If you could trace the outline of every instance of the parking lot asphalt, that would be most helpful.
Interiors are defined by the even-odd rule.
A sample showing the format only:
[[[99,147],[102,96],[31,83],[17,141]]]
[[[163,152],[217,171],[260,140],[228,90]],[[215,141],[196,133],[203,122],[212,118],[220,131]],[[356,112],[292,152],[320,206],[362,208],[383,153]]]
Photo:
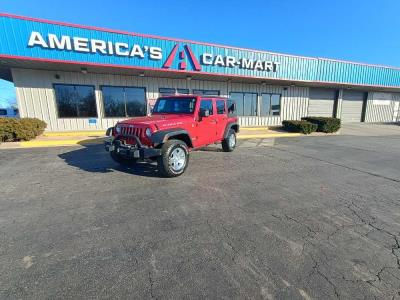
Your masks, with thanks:
[[[183,176],[171,179],[158,177],[153,165],[141,165],[135,169],[125,169],[112,162],[99,144],[82,147],[4,150],[0,154],[0,299],[43,299],[47,298],[104,299],[108,298],[155,299],[207,298],[246,299],[400,299],[400,135],[378,136],[336,136],[276,139],[274,145],[260,144],[247,147],[243,145],[231,153],[224,153],[215,147],[191,153],[189,168]]]

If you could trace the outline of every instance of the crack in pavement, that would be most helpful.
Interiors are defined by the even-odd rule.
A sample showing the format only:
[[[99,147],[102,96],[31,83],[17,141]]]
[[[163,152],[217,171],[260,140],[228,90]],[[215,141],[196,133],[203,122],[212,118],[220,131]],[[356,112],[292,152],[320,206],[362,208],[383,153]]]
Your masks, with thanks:
[[[150,270],[148,273],[149,286],[150,285],[149,287],[151,299],[156,299],[158,298],[154,296],[153,285],[154,284],[152,276]]]
[[[350,202],[352,203],[345,206],[354,214],[352,215],[356,216],[362,223],[362,224],[366,225],[370,227],[379,232],[382,232],[389,236],[393,239],[395,243],[393,244],[391,249],[389,249],[393,255],[395,257],[398,269],[400,269],[400,258],[399,254],[396,253],[396,249],[400,251],[400,246],[399,237],[395,234],[383,228],[378,227],[376,224],[376,218],[371,216],[369,216],[372,221],[370,221],[363,217],[353,208],[352,209],[351,204],[353,206],[360,210],[362,210],[361,208],[352,201]]]
[[[369,227],[378,232],[383,233],[390,237],[394,240],[394,243],[389,250],[391,254],[395,258],[397,268],[395,267],[391,267],[385,266],[380,269],[375,275],[379,282],[383,282],[392,286],[391,284],[383,280],[382,275],[383,272],[390,269],[400,269],[400,243],[398,235],[397,235],[382,227],[376,226],[376,218],[372,216],[365,212],[363,208],[362,208],[353,201],[349,201],[351,202],[344,206],[349,209],[353,215],[361,222],[360,226],[364,225]],[[400,297],[400,283],[397,289],[397,293]],[[364,281],[368,283],[376,282],[376,280]],[[366,217],[363,217],[356,209],[362,212]],[[391,274],[394,278],[399,278],[390,272],[387,273]]]
[[[310,273],[309,274],[309,278],[314,273],[318,274],[321,277],[330,285],[336,298],[339,299],[341,297],[338,291],[337,287],[333,281],[329,279],[329,277],[323,273],[320,269],[320,267],[318,261],[312,256],[314,255],[309,254],[309,256],[314,263],[314,264]]]

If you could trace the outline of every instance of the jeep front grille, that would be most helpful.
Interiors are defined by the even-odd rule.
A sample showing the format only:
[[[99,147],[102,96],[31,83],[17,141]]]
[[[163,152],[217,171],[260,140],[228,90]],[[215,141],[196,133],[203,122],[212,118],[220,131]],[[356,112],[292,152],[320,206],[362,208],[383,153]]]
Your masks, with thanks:
[[[136,142],[134,138],[129,137],[129,135],[134,135],[141,139],[144,133],[144,128],[142,128],[130,125],[120,125],[121,127],[121,140],[123,140],[128,144],[136,144]]]

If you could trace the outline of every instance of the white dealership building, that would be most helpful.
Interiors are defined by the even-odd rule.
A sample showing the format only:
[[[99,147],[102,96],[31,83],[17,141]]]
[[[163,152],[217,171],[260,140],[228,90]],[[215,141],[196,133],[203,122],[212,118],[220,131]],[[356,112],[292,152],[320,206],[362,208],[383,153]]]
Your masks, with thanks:
[[[236,99],[237,111],[242,126],[280,125],[283,120],[293,120],[308,116],[333,116],[341,118],[343,122],[391,122],[399,120],[400,84],[400,70],[397,68],[320,58],[305,57],[184,40],[43,20],[0,13],[0,77],[15,83],[18,104],[21,117],[35,117],[46,121],[49,131],[92,130],[106,129],[122,119],[148,114],[156,98],[163,95],[180,94],[199,94],[207,96],[219,95]]]

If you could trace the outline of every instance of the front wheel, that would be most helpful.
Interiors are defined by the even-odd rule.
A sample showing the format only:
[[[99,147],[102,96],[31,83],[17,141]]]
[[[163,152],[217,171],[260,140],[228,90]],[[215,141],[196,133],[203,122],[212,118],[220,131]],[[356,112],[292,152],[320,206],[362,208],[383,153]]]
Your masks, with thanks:
[[[222,147],[224,152],[231,152],[235,149],[236,145],[236,134],[235,130],[231,129],[230,129],[227,136],[222,142]]]
[[[168,177],[175,177],[183,174],[188,165],[189,161],[189,153],[187,145],[183,141],[177,140],[168,140],[162,147],[161,156],[158,157],[158,168],[161,175]]]

